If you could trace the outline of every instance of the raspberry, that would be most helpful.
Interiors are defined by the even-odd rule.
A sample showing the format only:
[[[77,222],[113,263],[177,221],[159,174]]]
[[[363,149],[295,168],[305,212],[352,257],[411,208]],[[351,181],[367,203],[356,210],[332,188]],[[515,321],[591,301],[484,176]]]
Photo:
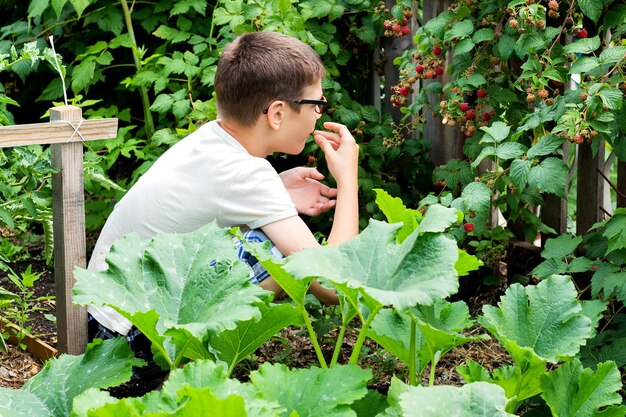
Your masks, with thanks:
[[[441,75],[445,72],[444,71],[443,67],[439,66],[440,67],[435,68],[435,72],[437,75]]]
[[[405,26],[401,28],[401,31],[404,36],[408,35],[410,31],[408,27]]]
[[[550,0],[548,4],[549,9],[552,10],[558,10],[559,6],[558,1],[556,0]]]
[[[582,144],[584,142],[584,138],[579,134],[575,134],[573,138],[573,142],[577,144]]]
[[[430,69],[428,70],[427,70],[425,75],[426,75],[427,78],[432,79],[436,78],[437,74],[436,76],[436,72]]]
[[[308,157],[308,161],[310,164],[314,164],[316,161],[317,160],[315,156],[311,155]]]
[[[399,90],[399,93],[403,96],[408,96],[409,92],[409,89],[405,87],[401,87]]]
[[[537,94],[541,100],[545,99],[549,96],[549,92],[548,91],[544,89],[540,89],[537,93]]]
[[[471,233],[474,229],[474,224],[470,222],[463,224],[463,226],[464,230],[469,233],[470,231]]]
[[[396,23],[392,25],[392,30],[395,32],[400,32],[401,28],[401,26],[397,23]]]
[[[416,72],[418,73],[422,73],[424,71],[424,67],[421,65],[416,65]]]
[[[469,110],[470,108],[470,107],[468,103],[461,103],[459,107],[461,111],[463,111],[465,112]]]
[[[484,90],[481,89],[477,90],[476,94],[478,98],[485,98],[487,96],[487,92]]]
[[[577,38],[582,39],[583,39],[588,37],[588,33],[586,29],[582,29],[576,34]]]
[[[433,49],[433,53],[436,55],[440,55],[442,52],[442,51],[441,47],[437,46],[436,45]]]
[[[405,17],[401,23],[400,22],[401,26],[407,26],[408,24],[408,19],[406,18]]]
[[[512,29],[517,29],[519,25],[519,23],[515,18],[514,20],[513,18],[508,21],[509,25]]]
[[[476,115],[474,111],[470,109],[470,110],[467,111],[466,110],[465,115],[468,120],[472,120],[475,119]]]
[[[484,121],[488,121],[490,120],[492,116],[491,113],[487,112],[486,112],[484,113],[483,113],[482,117]]]
[[[467,138],[471,137],[473,135],[473,131],[472,133],[469,129],[466,129],[464,132],[464,136]]]

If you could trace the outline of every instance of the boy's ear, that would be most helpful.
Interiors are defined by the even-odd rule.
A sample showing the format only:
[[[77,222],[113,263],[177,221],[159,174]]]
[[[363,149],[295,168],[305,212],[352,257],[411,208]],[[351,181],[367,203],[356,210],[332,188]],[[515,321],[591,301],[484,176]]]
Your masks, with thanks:
[[[266,115],[269,124],[271,128],[278,130],[281,126],[282,123],[285,116],[286,104],[282,101],[275,101],[268,107],[268,111]]]

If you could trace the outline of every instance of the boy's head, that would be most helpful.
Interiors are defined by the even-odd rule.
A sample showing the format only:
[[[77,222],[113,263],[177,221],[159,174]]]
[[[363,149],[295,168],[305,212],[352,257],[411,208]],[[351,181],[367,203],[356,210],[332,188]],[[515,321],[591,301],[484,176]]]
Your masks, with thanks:
[[[219,60],[215,77],[215,90],[219,115],[224,118],[234,120],[245,126],[253,126],[266,108],[274,101],[283,100],[298,111],[300,106],[292,102],[302,99],[303,90],[322,80],[325,74],[325,69],[320,57],[310,46],[295,38],[272,32],[251,32],[241,36],[225,47]]]

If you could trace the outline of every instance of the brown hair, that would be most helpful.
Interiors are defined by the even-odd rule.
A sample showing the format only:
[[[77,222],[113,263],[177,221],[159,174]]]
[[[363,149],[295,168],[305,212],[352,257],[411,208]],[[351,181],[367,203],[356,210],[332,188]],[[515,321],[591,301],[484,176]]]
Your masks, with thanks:
[[[251,32],[240,36],[224,48],[219,60],[215,77],[215,92],[217,99],[217,106],[220,117],[236,120],[245,126],[253,126],[263,111],[275,100],[284,100],[297,110],[298,106],[290,102],[301,99],[303,90],[324,78],[325,70],[320,57],[310,46],[295,38],[272,32]]]

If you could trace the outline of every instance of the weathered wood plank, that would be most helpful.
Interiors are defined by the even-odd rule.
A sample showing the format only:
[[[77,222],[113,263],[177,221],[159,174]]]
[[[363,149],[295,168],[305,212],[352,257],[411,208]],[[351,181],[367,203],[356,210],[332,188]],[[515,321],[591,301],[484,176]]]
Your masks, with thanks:
[[[587,233],[593,224],[603,219],[604,215],[601,210],[603,202],[604,185],[600,182],[604,180],[598,175],[598,169],[602,170],[604,163],[605,148],[603,142],[599,147],[597,154],[593,156],[591,145],[586,142],[578,146],[577,194],[576,223],[576,234],[581,235]]]
[[[0,127],[0,148],[23,146],[38,144],[53,144],[89,141],[102,139],[115,138],[117,135],[118,119],[114,118],[109,118],[85,120],[81,123],[79,119],[72,122],[73,126],[77,127],[80,122],[79,131],[81,135],[75,133],[75,129],[65,121],[52,121],[52,114],[50,123],[29,124],[10,126],[4,126]],[[73,106],[61,106],[53,109],[60,109]]]
[[[86,308],[72,304],[72,290],[74,283],[73,270],[75,266],[86,267],[86,250],[83,169],[83,147],[79,137],[79,142],[62,143],[52,144],[52,164],[60,170],[52,178],[55,280],[58,335],[58,349],[60,353],[79,354],[84,352],[87,342],[87,315]],[[65,120],[76,124],[82,117],[82,109],[72,106],[52,108],[49,116],[52,122]]]

